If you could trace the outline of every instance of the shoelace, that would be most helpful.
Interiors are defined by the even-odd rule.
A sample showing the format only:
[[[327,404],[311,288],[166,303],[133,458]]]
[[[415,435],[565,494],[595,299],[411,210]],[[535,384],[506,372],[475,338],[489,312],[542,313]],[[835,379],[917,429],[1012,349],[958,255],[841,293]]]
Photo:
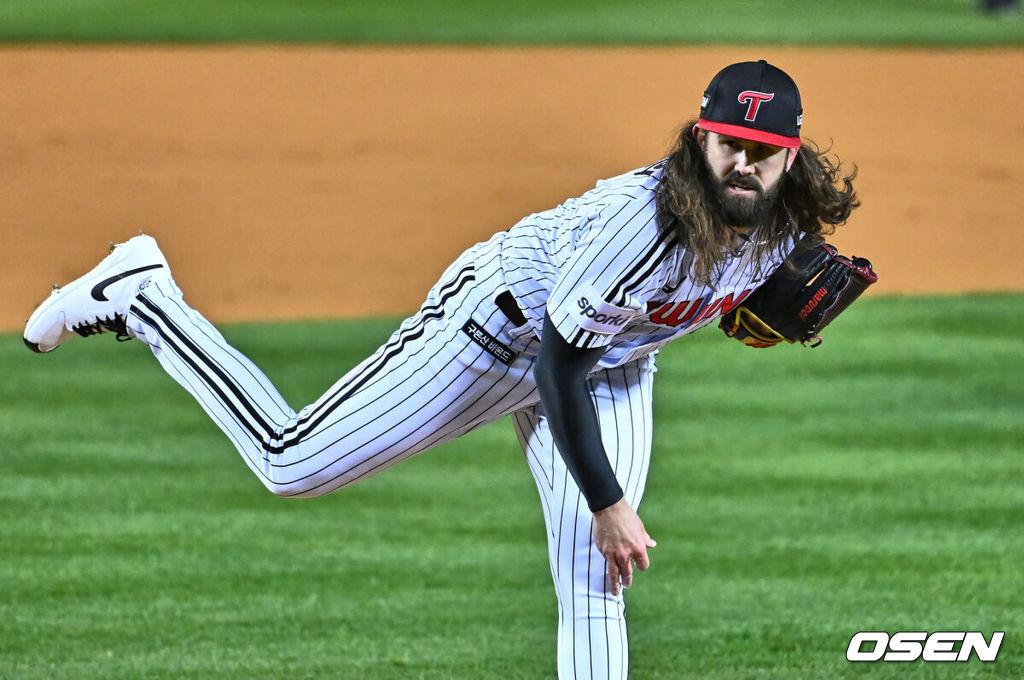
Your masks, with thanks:
[[[108,332],[115,332],[117,342],[123,342],[132,339],[127,333],[125,316],[116,312],[112,317],[108,316],[103,318],[99,318],[92,323],[83,322],[72,327],[71,330],[83,337]]]

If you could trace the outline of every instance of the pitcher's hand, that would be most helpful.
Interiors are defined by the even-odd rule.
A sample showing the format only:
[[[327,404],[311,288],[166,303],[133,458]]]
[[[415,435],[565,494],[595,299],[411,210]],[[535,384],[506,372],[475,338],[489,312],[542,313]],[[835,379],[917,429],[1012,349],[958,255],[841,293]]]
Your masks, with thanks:
[[[629,587],[632,582],[634,561],[637,568],[643,571],[651,565],[646,548],[657,546],[656,542],[647,533],[641,520],[624,498],[611,506],[595,512],[593,532],[597,548],[607,560],[607,573],[608,583],[612,593],[617,596],[621,591],[621,587]]]

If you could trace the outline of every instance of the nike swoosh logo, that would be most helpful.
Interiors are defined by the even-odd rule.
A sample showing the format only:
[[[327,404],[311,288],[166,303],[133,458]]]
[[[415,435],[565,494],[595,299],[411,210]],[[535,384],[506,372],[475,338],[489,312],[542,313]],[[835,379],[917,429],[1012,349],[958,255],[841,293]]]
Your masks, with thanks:
[[[91,295],[94,300],[102,302],[109,301],[104,294],[104,289],[110,285],[130,276],[147,271],[162,268],[163,264],[154,264],[126,271],[101,281],[92,288]]]

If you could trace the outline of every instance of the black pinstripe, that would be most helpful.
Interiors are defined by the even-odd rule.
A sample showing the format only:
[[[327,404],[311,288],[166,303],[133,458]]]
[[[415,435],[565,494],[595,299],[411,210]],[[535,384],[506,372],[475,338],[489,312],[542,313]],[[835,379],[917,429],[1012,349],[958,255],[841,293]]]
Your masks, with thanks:
[[[259,387],[263,397],[255,397],[251,400],[254,407],[259,408],[265,415],[268,420],[275,420],[275,416],[268,411],[266,407],[274,405],[277,419],[287,417],[291,410],[275,391],[266,388],[263,384],[258,382],[257,375],[259,369],[246,360],[242,361],[243,357],[237,357],[236,362],[239,366]],[[219,332],[199,316],[193,326],[204,339],[197,337],[193,338],[194,344],[201,346],[211,343],[215,344],[222,341]],[[167,300],[182,314],[188,316],[190,310],[173,297]],[[227,368],[218,363],[222,370],[229,372]]]
[[[636,286],[650,279],[654,272],[665,260],[671,253],[674,241],[666,236],[657,242],[645,255],[643,259],[639,260],[620,283],[608,293],[605,300],[620,307],[627,302],[627,294]]]
[[[610,239],[601,244],[595,253],[588,253],[588,260],[593,261],[597,260],[604,255],[605,250],[610,247],[624,245]],[[646,208],[654,202],[652,197],[648,202],[638,207],[635,213],[621,225],[614,228],[606,225],[605,228],[617,231],[624,229],[628,224]],[[633,241],[644,233],[641,228],[636,228],[626,232],[633,234],[624,246],[631,246]],[[627,203],[619,207],[618,211],[607,220],[608,224],[612,223],[618,215],[631,205]],[[585,273],[593,273],[599,280],[607,271],[607,265],[603,269],[596,272],[581,272],[580,277]],[[647,255],[647,251],[641,251],[636,260],[642,261]],[[578,278],[570,282],[570,287],[578,286],[582,278]],[[640,227],[650,223],[650,218],[640,225]]]
[[[137,299],[147,311],[143,310],[133,304],[129,310],[145,322],[159,331],[163,339],[196,373],[220,399],[225,406],[235,415],[235,419],[258,441],[263,441],[272,434],[273,428],[257,414],[250,400],[221,368],[214,362],[175,325],[168,319],[165,313],[156,306],[144,295],[140,295]],[[227,392],[225,392],[211,376],[211,373],[223,382]],[[187,349],[198,357],[198,363],[185,351]]]
[[[334,440],[325,444],[315,451],[311,451],[309,455],[294,462],[282,465],[276,463],[274,467],[286,467],[299,462],[303,462],[334,447],[353,434],[358,430],[377,420],[386,416],[388,412],[381,412],[372,418],[367,420],[362,420],[359,427],[344,434],[339,436],[336,435]],[[314,471],[308,475],[292,480],[293,482],[302,481],[338,463],[356,453],[361,449],[375,442],[372,438],[356,448],[345,448],[346,453],[339,458],[329,463],[322,468]],[[415,449],[420,449],[423,440],[419,440],[408,447],[400,451],[387,461],[378,467],[382,467],[392,460],[401,458],[404,455]],[[476,345],[472,345],[466,348],[471,349],[476,352],[474,359],[468,363],[472,364],[478,359],[484,355],[483,351],[478,349]],[[405,394],[401,404],[414,398],[420,390],[413,390]],[[340,424],[342,419],[334,421],[328,428],[322,428],[318,434],[324,434],[327,430]],[[448,384],[448,388],[461,378],[461,374],[454,376]],[[438,368],[434,377],[446,369],[447,364]],[[439,427],[442,431],[454,419],[449,419],[449,421]],[[396,422],[389,430],[397,427],[399,423]],[[413,375],[411,372],[406,379],[410,379]],[[464,386],[463,390],[468,390],[470,386]],[[429,359],[422,364],[429,365]],[[401,387],[401,383],[395,386],[396,389]],[[496,310],[491,312],[492,317],[496,313]],[[446,390],[442,389],[439,394],[443,394]],[[331,483],[330,479],[325,483]],[[361,474],[360,478],[366,476]],[[477,376],[478,381],[481,376]],[[438,388],[434,386],[435,391]],[[365,464],[365,461],[359,465]],[[508,370],[506,367],[506,374]]]
[[[442,308],[445,303],[460,292],[463,287],[474,280],[473,267],[467,266],[458,272],[455,279],[440,288],[441,297],[436,304],[422,307],[417,316],[417,321],[410,329],[409,333],[398,338],[397,342],[386,345],[383,358],[374,366],[368,367],[368,371],[357,375],[321,403],[326,405],[336,398],[343,400],[373,377],[391,358],[400,354],[407,343],[422,335],[424,326],[427,321],[439,319],[443,316]],[[284,429],[282,436],[298,431],[299,426],[311,421],[310,427],[289,440],[300,439],[326,418],[335,406],[328,406],[325,411],[314,409],[294,424]],[[274,447],[275,450],[267,449],[272,453],[280,453],[290,444],[286,443],[279,447]],[[346,393],[339,397],[337,395],[343,391]]]

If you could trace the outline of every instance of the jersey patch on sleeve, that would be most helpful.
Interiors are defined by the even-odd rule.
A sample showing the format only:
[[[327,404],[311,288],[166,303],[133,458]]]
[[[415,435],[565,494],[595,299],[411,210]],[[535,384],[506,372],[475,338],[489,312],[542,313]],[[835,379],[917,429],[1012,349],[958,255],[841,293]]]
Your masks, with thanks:
[[[597,290],[591,284],[581,288],[566,301],[567,311],[570,318],[576,323],[578,327],[591,332],[608,335],[613,335],[619,332],[634,315],[635,310],[615,306],[603,300]]]

